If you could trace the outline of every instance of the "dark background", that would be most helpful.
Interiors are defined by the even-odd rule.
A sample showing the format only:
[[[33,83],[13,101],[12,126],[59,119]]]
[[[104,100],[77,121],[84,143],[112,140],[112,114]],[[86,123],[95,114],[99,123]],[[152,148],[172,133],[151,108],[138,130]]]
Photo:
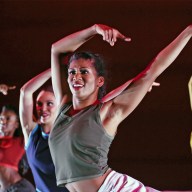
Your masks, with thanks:
[[[108,90],[112,89],[138,74],[152,59],[162,49],[169,43],[188,25],[192,23],[192,0],[118,0],[114,1],[106,0],[91,0],[87,1],[75,0],[68,1],[48,0],[32,0],[28,1],[6,0],[0,0],[0,83],[5,83],[17,86],[17,89],[9,92],[8,96],[0,95],[0,107],[4,104],[13,104],[18,106],[19,96],[19,90],[22,85],[31,78],[46,69],[50,67],[50,51],[52,43],[69,34],[93,25],[95,23],[102,23],[117,28],[124,34],[133,38],[131,43],[118,42],[115,47],[110,47],[107,43],[103,42],[100,36],[94,38],[80,48],[83,50],[91,50],[103,55],[110,71],[109,75]],[[188,87],[188,82],[192,74],[192,42],[191,40],[176,60],[157,80],[162,85],[152,90],[144,99],[137,109],[121,124],[117,135],[111,148],[109,164],[115,170],[129,175],[141,181],[146,185],[151,186],[160,190],[192,190],[192,156],[189,141],[192,124],[192,112],[190,106]]]

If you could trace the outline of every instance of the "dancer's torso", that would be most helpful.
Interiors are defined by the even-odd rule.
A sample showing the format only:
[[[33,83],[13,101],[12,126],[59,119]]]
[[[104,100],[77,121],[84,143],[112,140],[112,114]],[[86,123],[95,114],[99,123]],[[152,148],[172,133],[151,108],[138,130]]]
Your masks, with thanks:
[[[71,192],[97,192],[103,183],[105,179],[109,174],[112,170],[109,168],[105,174],[99,177],[91,179],[78,181],[76,182],[68,183],[66,186],[67,189]]]

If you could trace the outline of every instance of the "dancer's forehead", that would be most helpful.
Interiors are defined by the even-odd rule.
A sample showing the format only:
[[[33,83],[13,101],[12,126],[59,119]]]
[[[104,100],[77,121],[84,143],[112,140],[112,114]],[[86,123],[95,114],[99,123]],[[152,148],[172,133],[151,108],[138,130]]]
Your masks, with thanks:
[[[69,69],[78,68],[94,68],[95,69],[93,62],[93,60],[91,59],[87,59],[79,58],[81,59],[73,60],[69,65]]]
[[[36,99],[36,101],[45,100],[49,101],[50,100],[55,101],[55,98],[54,93],[53,93],[49,91],[41,90]]]

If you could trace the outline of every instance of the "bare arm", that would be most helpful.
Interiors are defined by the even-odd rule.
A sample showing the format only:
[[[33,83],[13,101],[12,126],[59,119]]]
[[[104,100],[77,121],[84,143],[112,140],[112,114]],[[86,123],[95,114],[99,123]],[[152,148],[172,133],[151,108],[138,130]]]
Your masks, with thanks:
[[[35,126],[36,124],[33,119],[33,93],[45,83],[51,76],[51,69],[49,69],[45,71],[36,76],[23,85],[23,86],[20,90],[20,98],[19,107],[20,119],[23,132],[25,139],[25,143],[27,143],[28,137],[30,133]]]
[[[115,114],[116,118],[118,122],[117,125],[119,123],[125,118],[133,111],[143,98],[149,89],[152,84],[159,75],[175,60],[190,39],[192,35],[192,25],[190,25],[183,31],[166,47],[156,56],[143,72],[142,72],[137,76],[131,80],[127,82],[110,93],[103,99],[103,102],[107,102],[107,101],[111,103],[108,109],[109,113]]]
[[[53,87],[55,94],[57,102],[57,104],[60,104],[63,99],[64,95],[69,94],[70,91],[68,90],[63,91],[62,87],[64,83],[65,83],[65,88],[68,87],[67,83],[60,80],[62,79],[61,74],[61,64],[59,60],[59,55],[62,53],[68,53],[73,52],[77,49],[84,43],[94,36],[94,35],[99,34],[103,37],[103,40],[108,42],[111,46],[113,46],[117,40],[117,38],[122,39],[126,41],[130,41],[131,40],[120,33],[119,32],[119,31],[113,28],[100,24],[96,24],[92,26],[83,30],[72,34],[58,41],[52,45],[51,59],[52,81]]]

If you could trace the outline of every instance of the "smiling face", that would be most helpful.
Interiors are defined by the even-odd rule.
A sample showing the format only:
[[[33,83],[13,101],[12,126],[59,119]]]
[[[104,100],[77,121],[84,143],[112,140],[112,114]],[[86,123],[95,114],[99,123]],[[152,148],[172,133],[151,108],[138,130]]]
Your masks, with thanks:
[[[3,109],[0,115],[0,129],[4,136],[10,136],[12,137],[14,135],[15,131],[19,126],[18,118],[16,113],[15,112],[11,110]]]
[[[55,97],[53,93],[48,91],[42,90],[38,95],[36,101],[36,109],[38,117],[40,121],[40,123],[44,124],[48,124],[52,125],[53,121],[54,122],[56,114],[56,102]]]
[[[97,99],[98,95],[98,91],[101,86],[102,86],[104,82],[104,78],[100,76],[98,76],[95,68],[91,59],[86,59],[80,58],[76,60],[74,60],[72,61],[69,66],[68,73],[68,83],[71,91],[74,97],[80,100],[84,100],[89,98],[93,99],[93,102]]]

